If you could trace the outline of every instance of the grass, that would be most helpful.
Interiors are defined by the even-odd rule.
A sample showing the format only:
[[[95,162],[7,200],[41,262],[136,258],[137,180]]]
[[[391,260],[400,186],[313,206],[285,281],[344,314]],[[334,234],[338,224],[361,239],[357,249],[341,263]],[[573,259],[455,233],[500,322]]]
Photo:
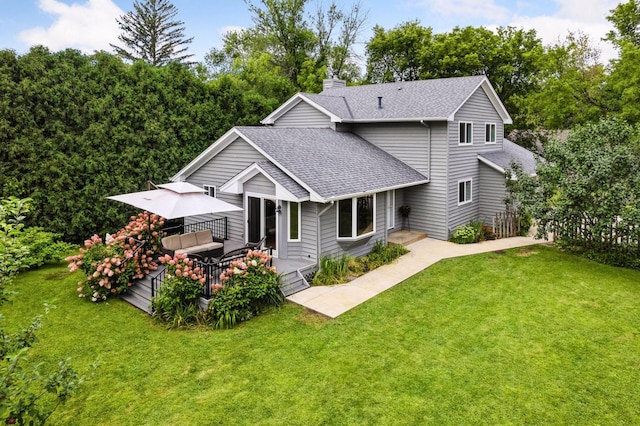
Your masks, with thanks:
[[[12,288],[20,292],[13,304],[2,307],[8,327],[25,325],[46,300],[58,306],[45,319],[31,361],[49,363],[70,356],[75,367],[86,372],[96,358],[102,363],[81,393],[55,413],[49,424],[187,425],[214,424],[332,425],[353,424],[411,425],[418,424],[634,424],[640,416],[640,272],[601,265],[561,252],[552,247],[538,246],[443,261],[332,321],[290,303],[230,330],[210,331],[199,329],[171,331],[159,327],[145,314],[118,300],[94,306],[75,295],[76,276],[69,276],[60,265],[20,275]]]

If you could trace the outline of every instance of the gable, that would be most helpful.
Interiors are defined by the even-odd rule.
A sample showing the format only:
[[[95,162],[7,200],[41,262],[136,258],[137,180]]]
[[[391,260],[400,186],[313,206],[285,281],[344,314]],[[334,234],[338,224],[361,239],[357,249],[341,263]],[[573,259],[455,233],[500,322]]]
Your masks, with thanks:
[[[459,116],[462,111],[468,111],[471,109],[475,109],[485,116],[489,114],[491,120],[503,124],[512,124],[512,119],[487,79],[485,78],[481,84],[463,101],[451,117],[449,121],[461,120]]]
[[[326,128],[331,126],[331,121],[328,115],[320,111],[305,101],[302,100],[285,112],[273,122],[273,126],[294,127],[303,127]]]

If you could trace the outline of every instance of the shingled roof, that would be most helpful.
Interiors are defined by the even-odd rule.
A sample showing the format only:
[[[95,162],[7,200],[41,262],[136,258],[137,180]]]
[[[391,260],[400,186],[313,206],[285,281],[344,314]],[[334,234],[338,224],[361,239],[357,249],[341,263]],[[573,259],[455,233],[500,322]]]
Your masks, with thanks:
[[[428,182],[427,178],[419,172],[376,146],[351,133],[336,132],[330,129],[310,128],[283,128],[241,126],[233,128],[251,144],[263,152],[274,166],[310,192],[315,193],[323,202],[351,197],[359,194],[376,192],[415,185]],[[269,169],[271,176],[278,179],[276,171]],[[260,167],[271,168],[261,161]]]
[[[478,159],[501,173],[505,173],[506,170],[511,168],[511,164],[514,162],[520,164],[524,172],[530,175],[536,175],[536,159],[534,153],[522,147],[507,139],[503,139],[503,150],[484,153],[478,155]]]
[[[454,115],[472,94],[480,88],[484,90],[505,123],[511,123],[511,118],[493,89],[486,76],[448,78],[356,86],[327,88],[318,94],[300,93],[296,95],[263,120],[262,124],[271,124],[279,117],[299,102],[304,101],[330,116],[333,122],[410,121],[428,120],[433,121],[453,120]]]

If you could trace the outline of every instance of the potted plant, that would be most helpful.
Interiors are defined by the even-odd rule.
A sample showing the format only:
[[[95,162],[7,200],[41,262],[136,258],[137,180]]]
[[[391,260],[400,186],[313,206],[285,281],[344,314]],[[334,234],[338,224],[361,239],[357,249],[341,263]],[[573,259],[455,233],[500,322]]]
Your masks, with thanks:
[[[403,218],[407,218],[409,216],[411,209],[412,208],[408,205],[403,205],[399,207],[399,211],[401,215]]]

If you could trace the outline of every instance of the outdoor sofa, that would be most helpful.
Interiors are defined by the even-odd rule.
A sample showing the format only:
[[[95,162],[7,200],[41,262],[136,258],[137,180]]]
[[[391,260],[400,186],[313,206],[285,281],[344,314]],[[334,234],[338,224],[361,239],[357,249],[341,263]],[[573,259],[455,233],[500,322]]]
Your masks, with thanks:
[[[186,254],[190,255],[200,253],[206,253],[211,256],[219,256],[223,254],[224,245],[222,240],[213,237],[211,229],[183,234],[170,236],[162,238],[162,252],[169,255],[182,254]]]

